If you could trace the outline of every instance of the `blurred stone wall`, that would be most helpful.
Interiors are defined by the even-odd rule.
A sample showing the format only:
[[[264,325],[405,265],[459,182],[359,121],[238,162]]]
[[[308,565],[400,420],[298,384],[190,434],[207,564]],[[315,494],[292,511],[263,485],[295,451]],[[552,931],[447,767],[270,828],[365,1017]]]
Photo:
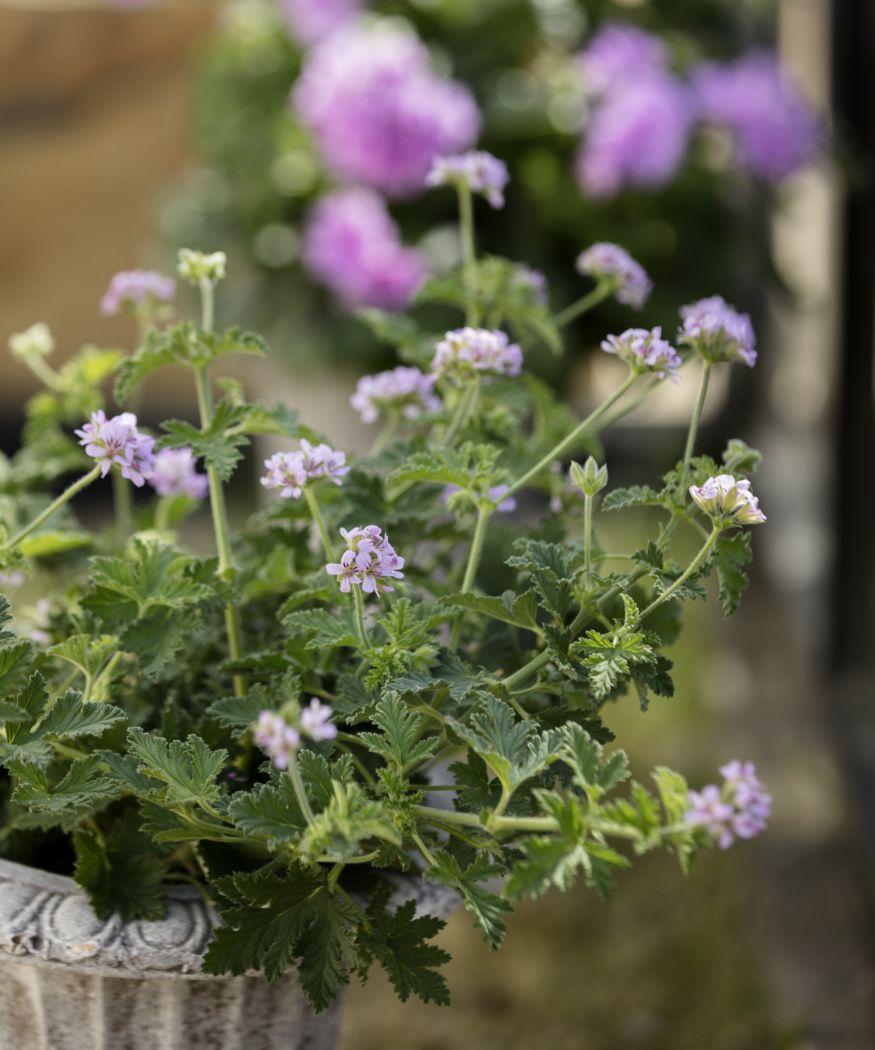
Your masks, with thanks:
[[[56,331],[60,357],[88,341],[129,346],[132,334],[128,319],[102,319],[97,306],[111,273],[156,262],[147,246],[157,241],[154,233],[157,195],[191,159],[192,65],[211,21],[209,5],[162,6],[149,10],[114,10],[106,5],[0,0],[0,350],[9,334],[42,319]],[[22,400],[34,388],[28,371],[0,351],[0,385],[6,442],[17,421]]]

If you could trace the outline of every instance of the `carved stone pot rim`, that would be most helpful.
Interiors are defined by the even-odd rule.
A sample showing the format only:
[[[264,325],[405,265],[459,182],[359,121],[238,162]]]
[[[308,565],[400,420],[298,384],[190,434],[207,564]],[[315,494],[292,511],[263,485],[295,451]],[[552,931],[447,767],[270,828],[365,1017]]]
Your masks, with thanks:
[[[10,957],[17,963],[30,966],[73,969],[79,972],[134,979],[163,978],[209,981],[233,980],[230,976],[219,977],[201,972],[202,960],[214,928],[220,923],[217,912],[193,886],[165,885],[166,918],[125,922],[116,914],[105,920],[97,918],[84,891],[71,878],[0,858],[0,957]],[[395,885],[391,903],[397,905],[414,898],[418,910],[445,918],[460,903],[457,894],[421,877],[390,876]]]

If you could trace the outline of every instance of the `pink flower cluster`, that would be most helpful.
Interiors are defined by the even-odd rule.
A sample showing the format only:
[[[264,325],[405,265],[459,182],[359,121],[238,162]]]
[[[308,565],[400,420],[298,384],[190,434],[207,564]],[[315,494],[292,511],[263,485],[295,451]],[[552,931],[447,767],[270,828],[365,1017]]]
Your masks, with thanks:
[[[106,477],[114,464],[120,468],[122,476],[132,481],[137,487],[141,487],[150,476],[154,465],[154,439],[139,432],[137,428],[137,419],[134,414],[126,412],[108,419],[103,411],[92,412],[90,422],[74,432],[87,453],[99,464],[101,477]]]
[[[358,187],[339,190],[324,196],[313,208],[308,219],[304,237],[302,261],[313,277],[333,291],[347,308],[370,306],[396,311],[406,307],[426,274],[425,260],[418,252],[403,245],[397,228],[380,196],[370,188]]]
[[[344,452],[335,450],[323,442],[314,446],[305,439],[300,439],[300,451],[276,453],[264,462],[267,472],[260,480],[264,488],[279,489],[281,497],[300,499],[307,482],[325,478],[330,480],[336,485],[341,485],[341,480],[349,471]]]
[[[376,422],[380,415],[398,415],[407,420],[415,420],[426,412],[439,411],[442,402],[432,393],[437,376],[426,374],[416,367],[399,366],[393,369],[360,378],[350,401],[351,407],[359,413],[362,421],[367,424]]]
[[[280,5],[292,34],[300,43],[309,46],[321,39],[356,15],[362,7],[362,0],[280,0]]]
[[[338,563],[329,563],[326,567],[327,574],[338,577],[341,592],[349,593],[353,586],[360,586],[363,593],[379,595],[384,592],[390,592],[394,589],[387,581],[393,579],[402,579],[405,559],[397,554],[387,537],[377,525],[339,530],[347,546]]]
[[[147,479],[160,497],[170,497],[186,495],[194,499],[203,499],[208,492],[209,484],[207,476],[197,471],[197,462],[192,449],[187,447],[161,449],[155,456],[152,470]]]
[[[702,486],[690,486],[689,492],[696,505],[716,523],[726,527],[730,525],[754,525],[766,522],[767,518],[759,507],[758,500],[750,490],[750,482],[745,479],[737,479],[727,473],[708,478]]]
[[[739,361],[751,368],[755,365],[757,358],[755,333],[749,316],[738,312],[720,296],[712,296],[682,308],[681,315],[683,323],[680,340],[695,349],[710,361]]]
[[[111,279],[109,286],[101,301],[100,307],[103,314],[109,316],[117,314],[125,307],[132,308],[148,303],[168,302],[174,300],[176,285],[172,278],[155,271],[134,270],[117,272]]]
[[[689,81],[680,79],[670,69],[668,49],[659,37],[630,25],[614,22],[601,29],[580,55],[581,74],[592,101],[584,142],[577,157],[577,175],[582,188],[595,196],[610,197],[626,186],[657,187],[667,184],[682,165],[693,130],[700,121],[725,129],[732,140],[739,166],[759,177],[775,183],[811,161],[823,138],[820,124],[807,102],[783,71],[775,53],[757,50],[729,63],[707,63],[695,68]]]
[[[699,792],[689,791],[690,808],[683,820],[692,827],[705,826],[716,839],[720,849],[728,849],[736,839],[751,839],[764,830],[771,812],[772,798],[757,777],[753,763],[734,760],[719,768],[724,780],[722,789],[716,785],[708,785]]]
[[[617,355],[636,373],[653,372],[660,378],[668,376],[675,378],[682,361],[678,351],[661,337],[661,327],[656,327],[651,330],[632,328],[627,330],[618,336],[610,335],[601,344],[601,349],[606,352]]]
[[[615,244],[602,242],[593,244],[579,255],[576,261],[576,267],[579,273],[590,276],[597,280],[611,283],[615,287],[614,294],[618,301],[636,308],[641,308],[647,300],[652,289],[652,282],[644,269],[626,250]]]
[[[491,375],[518,376],[522,369],[522,352],[518,344],[510,344],[507,334],[501,331],[465,327],[448,333],[437,345],[432,364],[432,371],[440,376],[450,376],[456,379],[468,380],[478,374]]]
[[[693,80],[703,119],[727,131],[731,137],[739,164],[754,174],[770,182],[777,182],[801,168],[813,158],[821,143],[822,131],[819,121],[793,82],[788,78],[774,54],[767,51],[756,51],[728,63],[709,63],[698,67]]]
[[[467,188],[471,193],[483,196],[494,209],[501,209],[504,205],[504,191],[509,180],[509,173],[505,163],[490,153],[483,151],[472,151],[452,156],[443,156],[435,159],[425,181],[428,187],[444,185]]]
[[[594,97],[584,140],[577,157],[577,175],[582,188],[593,196],[611,197],[626,185],[656,187],[666,184],[675,174],[684,158],[695,119],[695,100],[690,88],[670,72],[666,47],[659,38],[634,27],[618,23],[608,25],[597,34],[580,56],[581,69],[586,87]]]
[[[317,43],[308,54],[292,100],[299,117],[312,132],[324,164],[335,177],[373,187],[393,197],[406,197],[419,191],[435,157],[467,149],[477,138],[481,119],[473,98],[464,85],[438,77],[432,69],[428,50],[414,34],[393,22],[356,20],[344,24]]]
[[[332,712],[330,707],[313,698],[308,706],[301,709],[298,716],[296,725],[290,725],[282,715],[268,710],[262,710],[254,728],[254,741],[271,759],[275,767],[281,770],[287,769],[293,754],[300,744],[302,735],[306,736],[315,741],[321,741],[335,738],[338,730],[331,720]]]

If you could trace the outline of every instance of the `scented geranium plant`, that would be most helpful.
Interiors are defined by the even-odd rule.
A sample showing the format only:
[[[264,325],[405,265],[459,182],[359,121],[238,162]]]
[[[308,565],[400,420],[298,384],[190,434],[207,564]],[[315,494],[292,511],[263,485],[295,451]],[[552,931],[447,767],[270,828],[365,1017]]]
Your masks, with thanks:
[[[170,318],[173,283],[146,273],[115,279],[104,306],[135,312],[141,337],[133,355],[87,348],[57,372],[49,364],[52,336],[42,325],[13,337],[11,348],[46,384],[29,406],[22,450],[2,463],[4,632],[0,638],[0,753],[5,855],[66,857],[100,916],[158,919],[165,882],[193,882],[222,914],[203,965],[212,974],[260,971],[270,980],[293,967],[316,1008],[377,961],[401,996],[446,1003],[439,919],[389,901],[394,888],[421,879],[455,893],[493,947],[500,945],[514,902],[581,881],[607,896],[618,872],[648,850],[671,849],[685,871],[698,850],[755,836],[768,818],[769,798],[748,762],[723,765],[721,782],[690,791],[682,774],[662,767],[637,781],[601,718],[603,706],[632,691],[642,705],[673,692],[668,646],[677,638],[683,604],[703,598],[713,575],[726,614],[735,612],[745,581],[751,527],[765,521],[748,480],[760,457],[741,441],[732,441],[720,462],[696,453],[697,429],[712,369],[755,364],[750,321],[717,296],[683,308],[678,335],[638,328],[607,335],[602,348],[626,364],[626,379],[582,421],[525,370],[526,346],[539,339],[557,348],[562,323],[612,296],[633,308],[644,308],[651,280],[620,247],[597,244],[580,255],[582,298],[554,316],[535,273],[501,259],[476,255],[473,220],[477,196],[498,207],[507,173],[494,157],[442,159],[428,181],[460,199],[462,266],[425,284],[419,297],[460,307],[458,329],[426,332],[411,319],[367,314],[372,330],[396,346],[403,365],[360,381],[350,403],[366,423],[383,425],[371,451],[336,449],[288,409],[249,402],[238,382],[213,374],[225,354],[265,354],[261,339],[236,328],[214,331],[214,295],[226,268],[223,254],[181,253],[178,275],[201,293],[199,322]],[[606,465],[590,455],[600,432],[665,381],[700,383],[685,448],[661,485],[611,489]],[[199,405],[198,423],[171,419],[147,434],[129,406],[144,378],[171,365],[188,373]],[[240,530],[230,530],[224,489],[259,434],[282,446],[261,467],[260,503]],[[602,537],[610,514],[650,507],[653,534],[629,552],[607,551]],[[116,528],[90,532],[76,519],[78,493],[110,484],[115,485]],[[179,526],[202,503],[210,505],[214,553],[183,547]],[[103,403],[103,381],[115,372],[115,410]],[[52,500],[63,475],[75,480]],[[131,505],[134,488],[153,493]]]

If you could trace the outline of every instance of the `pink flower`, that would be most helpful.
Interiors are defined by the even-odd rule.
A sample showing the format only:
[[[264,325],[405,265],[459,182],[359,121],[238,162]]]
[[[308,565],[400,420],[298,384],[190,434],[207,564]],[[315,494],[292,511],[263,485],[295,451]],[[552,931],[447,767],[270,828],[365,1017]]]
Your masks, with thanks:
[[[74,432],[87,453],[99,464],[101,476],[105,478],[114,464],[119,466],[122,476],[130,480],[138,487],[142,487],[146,480],[151,475],[154,465],[154,438],[138,433],[136,415],[126,412],[107,420],[104,412],[100,410],[92,413],[90,422]]]
[[[348,546],[338,562],[326,565],[327,574],[339,577],[340,591],[349,594],[353,586],[360,586],[362,593],[379,595],[394,589],[387,581],[391,579],[402,579],[405,559],[397,554],[388,538],[376,524],[370,526],[339,530]]]
[[[287,769],[294,753],[300,742],[300,734],[298,730],[288,725],[282,715],[263,709],[260,714],[254,730],[254,739],[259,748],[265,752],[272,761],[275,767],[281,770]]]
[[[504,207],[504,190],[509,180],[509,173],[505,163],[488,152],[482,151],[472,151],[467,153],[451,156],[442,156],[435,159],[425,181],[426,185],[430,187],[445,185],[467,188],[470,192],[484,197],[493,208],[498,209]]]
[[[337,727],[331,722],[332,710],[330,706],[323,704],[317,699],[313,698],[308,706],[302,709],[300,715],[300,724],[302,732],[313,740],[318,741],[333,739],[337,736]]]
[[[308,480],[328,479],[336,485],[340,485],[344,476],[349,472],[344,451],[338,451],[323,443],[314,446],[305,439],[300,439],[300,451],[276,453],[264,462],[267,472],[261,479],[261,484],[268,489],[279,489],[282,498],[300,498]]]
[[[707,479],[702,486],[690,486],[689,491],[694,503],[716,523],[726,527],[730,525],[754,525],[766,522],[767,518],[759,507],[758,500],[750,490],[750,482],[745,479],[737,480],[733,475],[721,474]]]
[[[350,397],[350,404],[360,415],[363,422],[368,424],[376,422],[380,415],[398,415],[408,420],[415,420],[424,413],[441,410],[441,402],[432,392],[437,376],[424,374],[419,368],[399,366],[394,369],[358,379],[355,393]]]
[[[446,375],[456,379],[467,380],[478,374],[493,375],[518,376],[522,369],[522,353],[518,344],[510,344],[507,334],[499,330],[475,329],[470,326],[461,329],[447,332],[443,340],[438,343],[432,363],[432,371],[439,376]]]
[[[123,307],[135,307],[145,303],[169,302],[173,300],[176,290],[176,285],[173,279],[155,271],[134,270],[117,272],[112,278],[108,288],[101,301],[101,312],[105,315],[116,315]]]

